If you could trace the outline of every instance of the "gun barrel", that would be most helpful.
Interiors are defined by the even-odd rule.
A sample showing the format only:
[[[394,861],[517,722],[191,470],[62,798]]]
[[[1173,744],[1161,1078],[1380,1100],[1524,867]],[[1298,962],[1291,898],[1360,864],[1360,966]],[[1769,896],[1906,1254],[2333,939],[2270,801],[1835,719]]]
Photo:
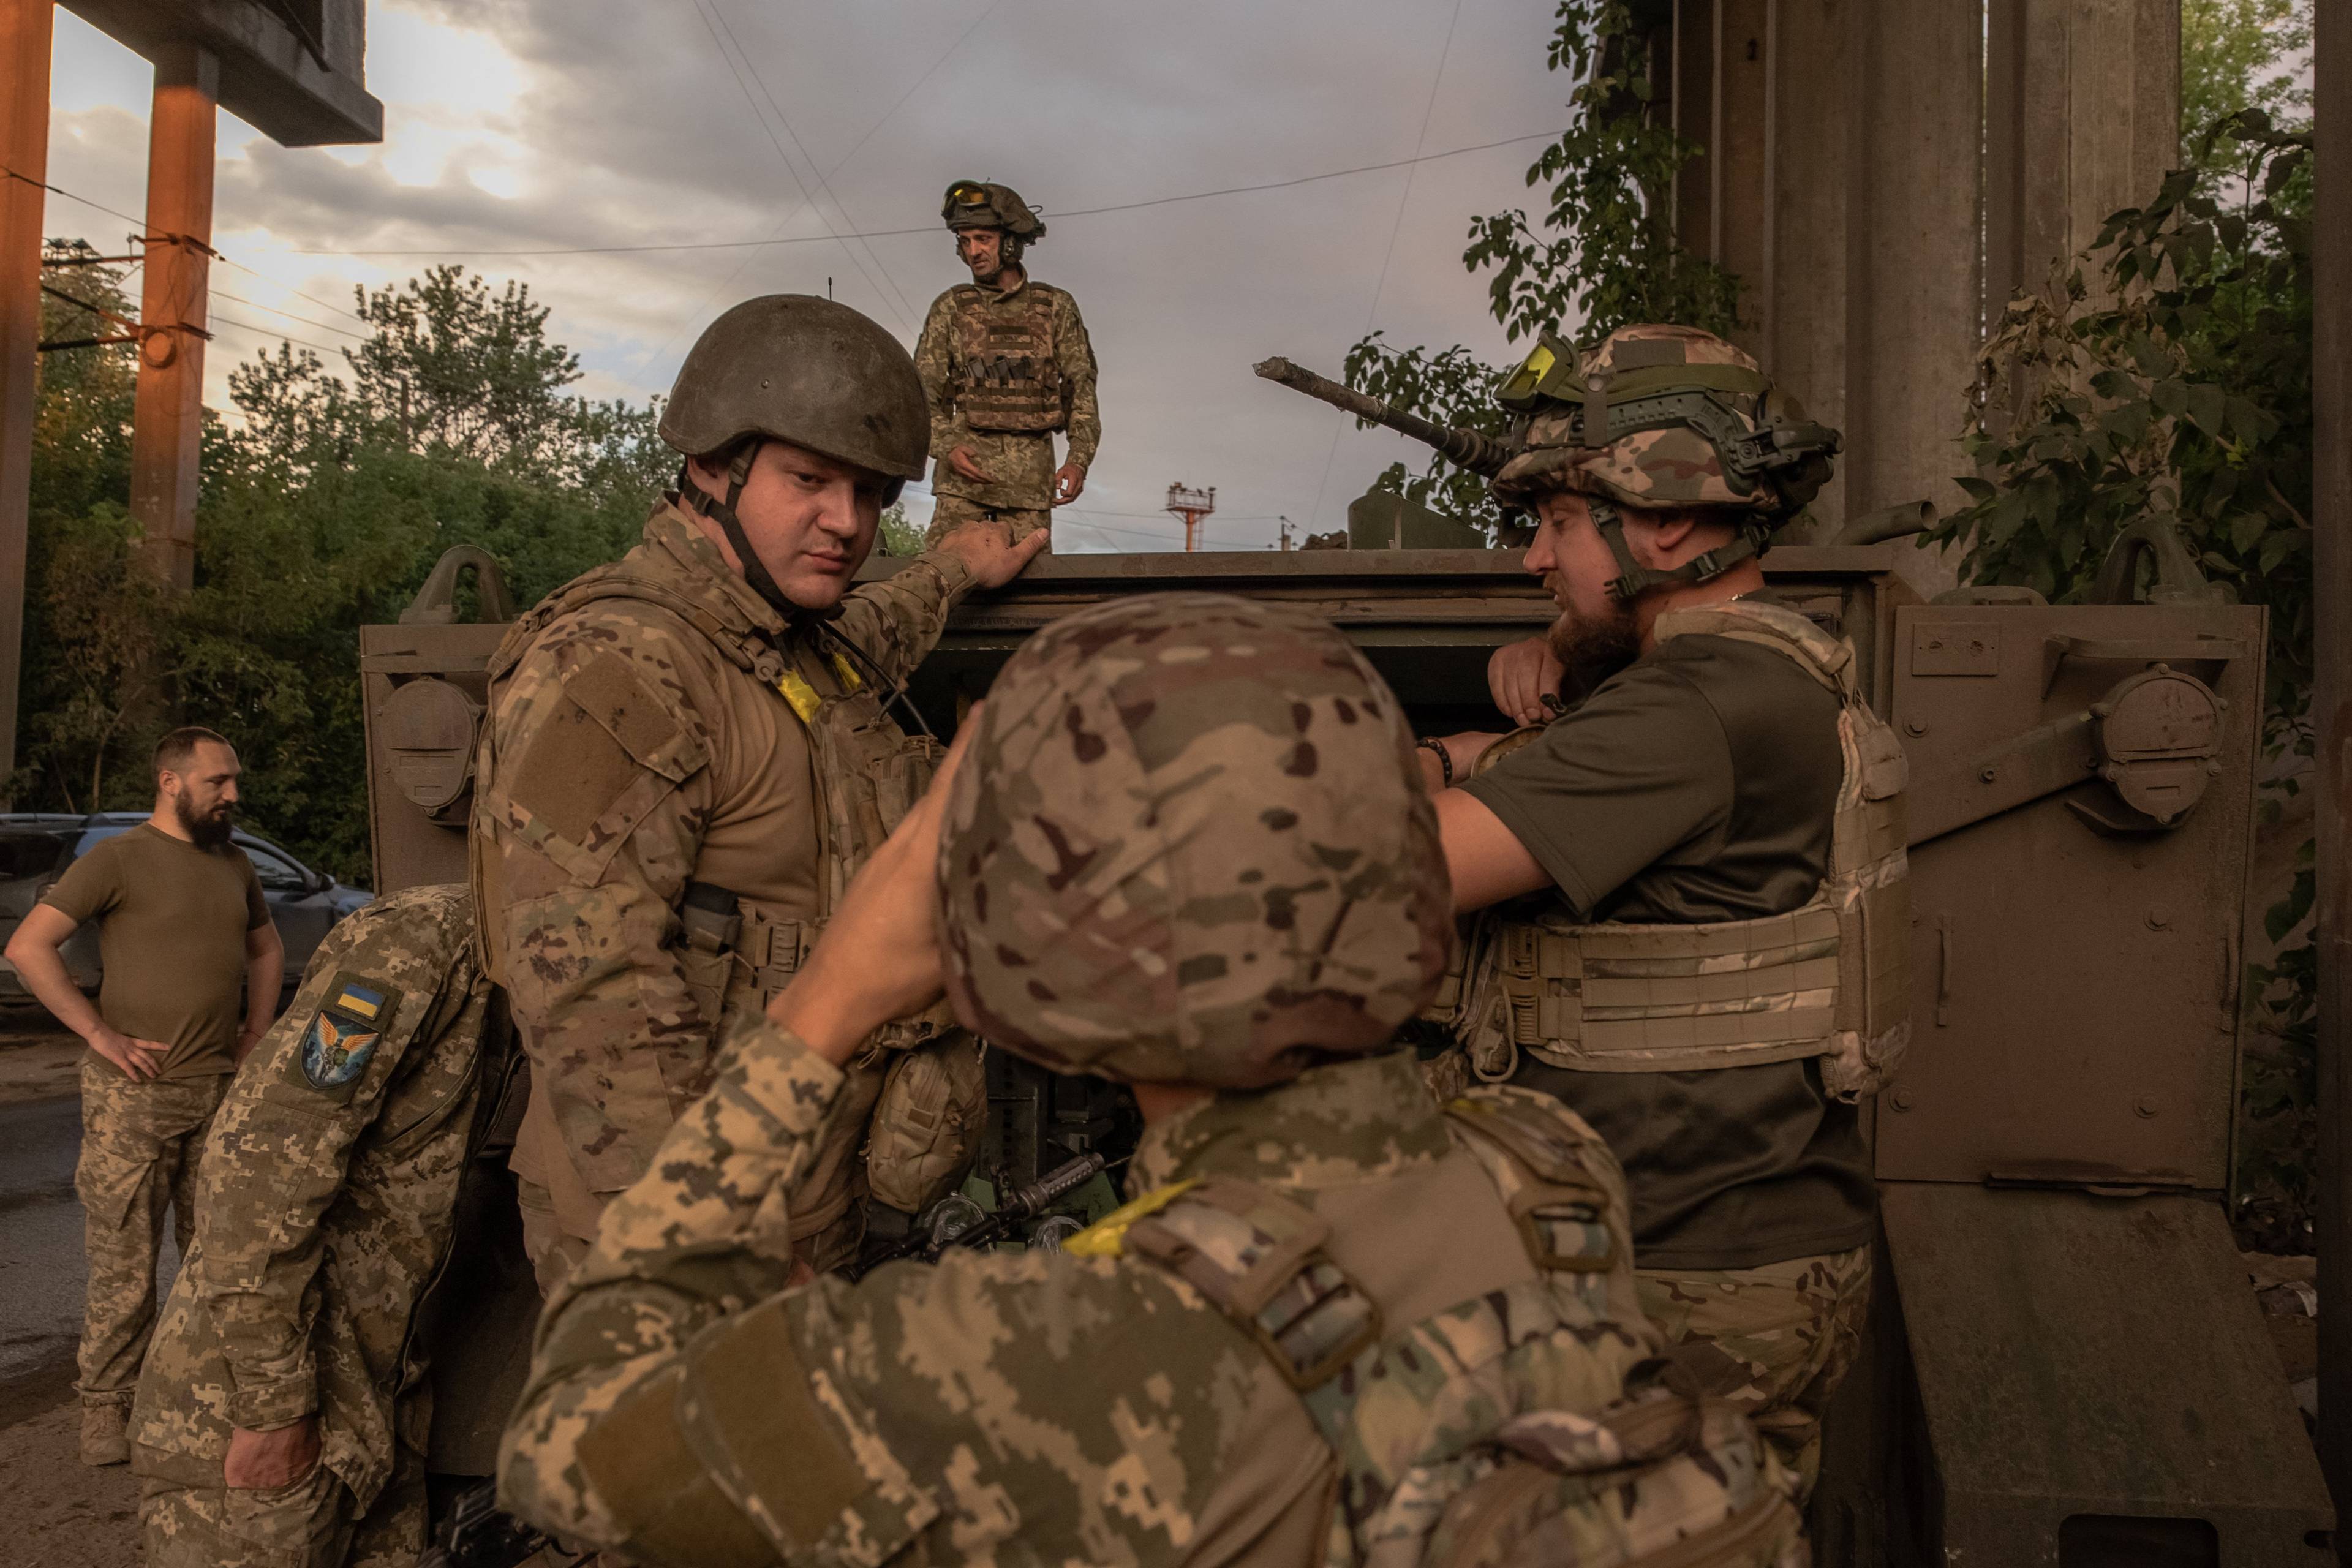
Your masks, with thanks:
[[[1482,433],[1437,424],[1394,408],[1381,401],[1306,369],[1278,355],[1255,365],[1255,374],[1335,406],[1364,421],[1375,424],[1428,445],[1454,464],[1489,478],[1500,469],[1508,456],[1502,445]]]

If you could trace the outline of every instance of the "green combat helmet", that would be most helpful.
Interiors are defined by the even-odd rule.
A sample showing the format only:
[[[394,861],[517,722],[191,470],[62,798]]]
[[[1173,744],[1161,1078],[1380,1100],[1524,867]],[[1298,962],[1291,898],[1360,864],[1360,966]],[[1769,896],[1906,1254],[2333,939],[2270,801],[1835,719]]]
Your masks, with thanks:
[[[1044,237],[1047,226],[1011,187],[1004,184],[959,179],[947,188],[941,214],[950,231],[978,228],[995,229],[1003,235],[1003,258],[1008,265],[1017,261],[1025,246]]]
[[[1454,938],[1450,881],[1401,703],[1360,652],[1328,624],[1289,606],[1186,592],[1123,598],[1065,616],[1036,634],[1006,664],[976,717],[976,743],[952,784],[940,847],[940,933],[947,990],[960,1016],[985,1037],[1050,1068],[1123,1079],[1249,1088],[1281,1082],[1323,1062],[1381,1051],[1429,1000],[1447,965]]]
[[[1507,507],[1526,508],[1543,493],[1565,489],[1583,494],[1622,570],[1610,590],[1622,602],[1660,584],[1706,580],[1763,551],[1775,525],[1808,503],[1830,478],[1840,434],[1808,418],[1793,396],[1776,388],[1748,354],[1710,332],[1677,325],[1639,324],[1619,328],[1595,348],[1580,353],[1549,332],[1497,391],[1498,402],[1517,416],[1507,458],[1491,479],[1491,493]],[[1625,543],[1619,511],[1716,507],[1743,512],[1738,540],[1669,572],[1640,565]]]
[[[905,480],[921,478],[929,448],[929,419],[927,398],[910,354],[887,330],[848,306],[809,295],[766,295],[738,303],[715,319],[688,351],[657,426],[663,441],[688,458],[730,453],[728,492],[724,500],[710,496],[680,474],[680,502],[713,519],[723,530],[755,592],[787,618],[795,612],[749,543],[735,511],[761,440],[777,439],[872,472],[886,481],[881,505],[889,506]]]

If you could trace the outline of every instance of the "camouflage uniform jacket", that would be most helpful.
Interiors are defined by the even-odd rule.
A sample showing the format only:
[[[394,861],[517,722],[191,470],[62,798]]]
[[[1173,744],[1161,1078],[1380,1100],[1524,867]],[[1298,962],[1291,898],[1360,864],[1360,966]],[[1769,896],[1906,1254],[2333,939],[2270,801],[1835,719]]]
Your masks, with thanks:
[[[1517,1091],[1480,1091],[1482,1105],[1514,1104],[1575,1162],[1589,1198],[1575,1262],[1531,1263],[1509,1165],[1426,1097],[1409,1053],[1340,1062],[1265,1091],[1221,1096],[1149,1129],[1128,1181],[1143,1197],[1059,1254],[951,1254],[939,1265],[893,1264],[852,1285],[828,1278],[781,1295],[790,1264],[783,1199],[841,1075],[788,1035],[760,1021],[733,1036],[711,1092],[677,1125],[653,1173],[609,1207],[594,1249],[542,1314],[531,1380],[501,1449],[501,1496],[522,1516],[649,1563],[1413,1563],[1475,1448],[1524,1411],[1595,1412],[1615,1401],[1653,1340],[1632,1299],[1622,1184],[1605,1150],[1569,1112]],[[1180,1273],[1117,1245],[1126,1219],[1223,1181],[1247,1184],[1331,1223],[1328,1254],[1383,1308],[1381,1333],[1349,1342],[1346,1369],[1302,1398],[1243,1325]]]
[[[1018,510],[1050,510],[1056,464],[1052,432],[975,431],[956,406],[962,365],[954,325],[961,310],[1005,311],[1032,308],[1028,296],[1045,295],[1050,302],[1054,355],[1066,400],[1067,462],[1086,469],[1093,465],[1101,439],[1095,357],[1078,308],[1069,293],[1024,278],[1013,289],[999,294],[969,283],[943,292],[930,307],[914,354],[930,406],[934,494],[964,498],[984,507]],[[991,481],[973,481],[953,472],[945,458],[956,447],[968,447]]]
[[[800,705],[848,664],[834,642],[776,615],[733,571],[672,499],[657,503],[639,545],[605,572],[632,584],[627,591],[523,618],[493,661],[489,716],[478,758],[473,855],[490,972],[506,987],[533,1072],[531,1110],[518,1142],[515,1170],[554,1192],[567,1232],[593,1235],[595,1205],[641,1176],[674,1120],[705,1086],[725,1006],[764,1000],[735,959],[700,958],[682,939],[679,910],[690,882],[722,887],[742,897],[746,924],[820,920],[845,879],[842,844],[824,853],[827,804],[843,781],[823,777]],[[933,647],[971,578],[955,556],[934,552],[848,594],[828,625],[871,659],[863,681],[900,681]],[[779,951],[741,961],[789,970],[797,956]],[[898,728],[877,711],[869,727],[903,745]]]
[[[142,1473],[217,1488],[231,1427],[271,1430],[320,1413],[323,1459],[366,1509],[390,1473],[395,1441],[422,1453],[431,1415],[421,1383],[425,1367],[412,1331],[419,1300],[446,1260],[457,1191],[485,1085],[504,1082],[509,1037],[499,1002],[474,962],[470,900],[465,888],[439,886],[391,894],[341,922],[317,949],[292,1008],[271,1027],[239,1072],[212,1127],[193,1249],[175,1280],[150,1352],[132,1419]]]

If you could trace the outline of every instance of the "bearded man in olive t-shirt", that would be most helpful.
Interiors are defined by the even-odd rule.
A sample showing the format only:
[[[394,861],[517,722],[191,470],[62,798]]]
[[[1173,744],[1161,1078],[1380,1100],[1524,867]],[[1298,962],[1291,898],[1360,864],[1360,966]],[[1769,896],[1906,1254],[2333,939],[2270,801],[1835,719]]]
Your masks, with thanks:
[[[1529,727],[1507,739],[1469,734],[1422,742],[1460,911],[1484,910],[1448,1068],[1549,1092],[1582,1115],[1619,1157],[1628,1178],[1641,1302],[1693,1381],[1742,1406],[1810,1487],[1818,1463],[1820,1416],[1855,1352],[1867,1300],[1876,1191],[1854,1100],[1874,1090],[1907,1033],[1900,947],[1908,942],[1899,744],[1859,698],[1850,646],[1792,611],[1748,598],[1766,585],[1758,559],[1774,524],[1817,491],[1838,440],[1772,388],[1747,354],[1713,335],[1680,327],[1628,326],[1582,354],[1549,339],[1501,395],[1521,421],[1495,491],[1539,519],[1524,565],[1544,579],[1561,612],[1549,636],[1498,650],[1488,671],[1499,708]],[[1598,413],[1608,438],[1587,444],[1581,422]]]
[[[207,1128],[238,1064],[272,1021],[282,979],[283,950],[250,861],[230,838],[240,766],[229,742],[209,730],[187,726],[167,734],[155,752],[156,799],[148,822],[97,844],[74,862],[22,921],[5,952],[32,994],[91,1047],[80,1074],[84,1130],[75,1186],[85,1211],[89,1281],[79,1355],[82,1461],[95,1466],[128,1461],[127,1417],[155,1316],[155,1269],[166,1206],[184,1257],[192,1233],[198,1163]],[[81,923],[100,920],[103,981],[96,1007],[73,986],[57,950]]]

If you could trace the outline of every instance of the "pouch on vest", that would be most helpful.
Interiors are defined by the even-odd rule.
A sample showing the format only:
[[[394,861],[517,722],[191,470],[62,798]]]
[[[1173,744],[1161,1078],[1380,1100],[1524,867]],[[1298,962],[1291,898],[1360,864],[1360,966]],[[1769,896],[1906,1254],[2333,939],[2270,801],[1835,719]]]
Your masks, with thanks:
[[[1012,301],[991,301],[977,286],[966,285],[957,290],[952,329],[956,350],[955,401],[958,413],[970,430],[987,433],[1043,433],[1066,426],[1070,390],[1061,375],[1056,352],[1052,294],[1034,286]]]
[[[1729,1406],[1653,1387],[1591,1418],[1563,1411],[1533,1411],[1505,1424],[1495,1438],[1501,1456],[1492,1470],[1448,1500],[1421,1561],[1436,1568],[1566,1568],[1589,1563],[1639,1568],[1804,1568],[1811,1559],[1788,1478],[1745,1417]]]
[[[889,1067],[870,1121],[866,1161],[870,1192],[874,1199],[908,1215],[919,1215],[961,1181],[976,1158],[988,1104],[982,1042],[967,1032],[955,1028],[898,1055]]]

